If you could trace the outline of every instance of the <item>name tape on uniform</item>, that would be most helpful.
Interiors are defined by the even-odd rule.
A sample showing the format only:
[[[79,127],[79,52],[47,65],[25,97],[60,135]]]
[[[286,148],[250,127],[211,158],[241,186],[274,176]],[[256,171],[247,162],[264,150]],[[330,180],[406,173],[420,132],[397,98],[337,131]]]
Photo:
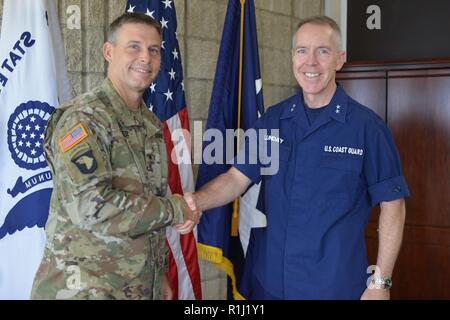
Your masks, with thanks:
[[[363,156],[365,150],[356,148],[339,146],[331,146],[327,145],[325,146],[324,147],[324,151],[330,153],[346,153],[359,156]]]

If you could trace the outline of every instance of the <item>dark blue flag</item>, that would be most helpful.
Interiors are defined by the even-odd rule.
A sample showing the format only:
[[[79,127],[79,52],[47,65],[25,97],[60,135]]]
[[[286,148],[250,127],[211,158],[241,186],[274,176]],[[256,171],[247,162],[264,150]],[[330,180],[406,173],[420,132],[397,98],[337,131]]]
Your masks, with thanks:
[[[206,129],[219,129],[225,137],[225,129],[238,129],[238,105],[241,98],[240,128],[244,130],[252,128],[257,119],[264,111],[263,103],[262,86],[260,71],[255,17],[254,0],[229,0],[211,99]],[[240,214],[239,236],[231,235],[233,204],[228,205],[205,212],[198,227],[198,245],[200,257],[211,262],[230,277],[228,298],[241,299],[247,296],[249,282],[244,281],[251,267],[251,262],[244,259],[247,251],[247,258],[252,256],[251,249],[247,244],[255,242],[250,233],[250,225],[244,226],[245,221],[249,222],[256,220],[248,215],[256,214],[255,208],[241,203]],[[199,168],[196,189],[228,170],[231,165],[223,164],[215,164],[209,165],[202,163]],[[240,57],[242,51],[242,93],[239,97]],[[244,14],[243,47],[240,46],[241,28],[241,14]],[[257,198],[260,186],[255,186],[253,192],[248,191],[247,194],[253,193]],[[203,150],[211,143],[204,142]],[[226,154],[226,145],[222,153]]]

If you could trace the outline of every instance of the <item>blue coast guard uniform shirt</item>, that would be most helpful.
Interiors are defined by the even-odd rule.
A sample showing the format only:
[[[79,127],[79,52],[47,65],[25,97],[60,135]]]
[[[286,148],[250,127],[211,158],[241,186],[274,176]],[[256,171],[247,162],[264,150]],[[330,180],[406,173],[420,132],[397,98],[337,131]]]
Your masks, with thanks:
[[[236,164],[236,157],[234,166],[255,183],[265,180],[264,201],[267,225],[256,245],[255,277],[269,294],[282,299],[359,299],[366,287],[368,262],[367,262],[364,232],[372,208],[383,201],[390,201],[409,196],[408,188],[403,176],[399,156],[390,132],[383,120],[372,111],[349,97],[339,85],[330,103],[310,126],[307,119],[302,92],[270,108],[257,122],[254,129],[268,129],[263,142],[259,141],[269,156],[275,142],[279,148],[279,171],[273,175],[260,175],[265,161],[254,164]],[[251,148],[247,144],[245,150],[241,150],[248,159]],[[272,133],[269,129],[279,129],[278,135]]]

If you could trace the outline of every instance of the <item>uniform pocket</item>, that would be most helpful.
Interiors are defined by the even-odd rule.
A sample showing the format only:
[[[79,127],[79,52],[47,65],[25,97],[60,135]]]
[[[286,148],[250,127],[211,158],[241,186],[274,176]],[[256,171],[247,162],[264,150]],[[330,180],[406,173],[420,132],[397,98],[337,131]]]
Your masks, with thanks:
[[[166,148],[164,142],[160,138],[152,137],[146,141],[145,151],[146,159],[146,168],[148,176],[149,183],[149,187],[152,193],[158,196],[164,196],[166,192],[166,188],[168,171],[168,160]]]
[[[173,160],[169,160],[168,157],[166,146],[164,142],[165,141],[161,141],[158,143],[161,156],[161,187],[163,187],[167,184],[168,172],[168,161],[172,161]]]
[[[323,180],[321,190],[326,200],[327,198],[326,204],[328,207],[341,209],[338,211],[345,211],[350,208],[356,196],[362,187],[363,180],[361,176],[362,166],[362,159],[345,156],[325,156],[320,159],[318,174],[319,179]]]
[[[262,165],[262,169],[261,174],[269,177],[279,174],[280,168],[286,168],[290,159],[291,155],[291,148],[280,144],[279,143],[276,149],[272,146],[270,152],[270,157],[264,158],[264,162]]]
[[[135,144],[131,144],[124,136],[122,131],[122,134],[118,134],[113,137],[111,147],[110,155],[110,160],[112,168],[113,187],[117,189],[136,194],[142,194],[144,191],[144,183],[145,181],[140,173],[143,169],[139,169],[143,167],[143,159],[139,160],[137,151],[138,153],[139,147]]]
[[[285,146],[284,146],[280,144],[279,149],[279,157],[280,161],[288,162],[290,158],[291,152],[291,147]]]
[[[360,173],[362,169],[362,159],[357,159],[349,157],[339,157],[325,156],[321,158],[320,167],[329,168],[339,170],[347,171],[351,172]]]

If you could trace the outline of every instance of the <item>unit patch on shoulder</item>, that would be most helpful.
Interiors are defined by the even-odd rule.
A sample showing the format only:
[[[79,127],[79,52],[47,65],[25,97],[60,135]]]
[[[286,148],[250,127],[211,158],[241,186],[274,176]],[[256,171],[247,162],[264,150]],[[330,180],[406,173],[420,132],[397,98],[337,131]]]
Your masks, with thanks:
[[[80,155],[70,160],[77,166],[77,167],[81,173],[86,174],[90,174],[95,172],[97,168],[97,162],[93,155],[92,149]]]
[[[81,142],[88,137],[88,134],[83,124],[80,123],[77,125],[69,131],[69,133],[59,140],[59,145],[62,151],[62,152],[66,152],[70,150]]]

